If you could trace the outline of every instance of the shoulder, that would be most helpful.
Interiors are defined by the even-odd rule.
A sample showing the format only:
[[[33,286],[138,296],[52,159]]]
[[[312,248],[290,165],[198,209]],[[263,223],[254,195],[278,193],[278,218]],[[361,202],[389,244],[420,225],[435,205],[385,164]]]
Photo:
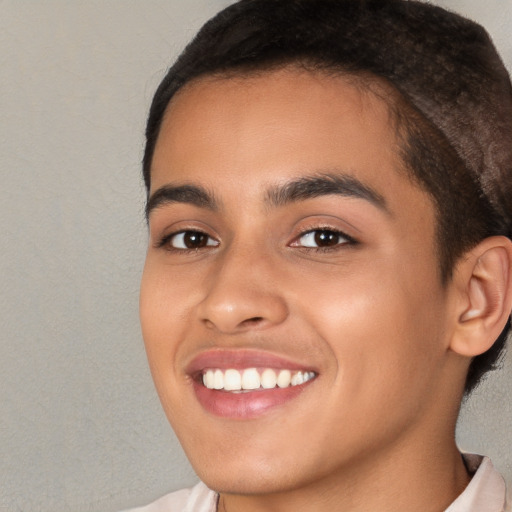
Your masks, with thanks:
[[[215,512],[217,501],[217,494],[206,487],[206,485],[201,482],[191,488],[183,489],[166,495],[148,505],[125,511],[126,512]]]

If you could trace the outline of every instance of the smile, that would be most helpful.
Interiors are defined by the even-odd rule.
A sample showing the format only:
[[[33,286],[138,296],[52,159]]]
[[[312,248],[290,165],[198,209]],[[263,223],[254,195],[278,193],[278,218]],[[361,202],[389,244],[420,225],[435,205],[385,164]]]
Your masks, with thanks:
[[[314,365],[265,351],[246,349],[214,349],[201,352],[194,357],[185,368],[195,396],[200,406],[209,414],[226,419],[241,420],[250,420],[298,402],[301,396],[311,396],[310,388],[316,388],[315,384],[321,372]]]
[[[277,388],[287,388],[291,386],[298,386],[316,377],[315,371],[294,371],[287,369],[276,370],[272,368],[265,368],[261,369],[253,368],[248,368],[243,370],[231,369],[218,369],[208,369],[203,372],[202,379],[203,384],[207,389],[216,390],[222,390],[232,392],[239,392],[261,390],[265,390]]]

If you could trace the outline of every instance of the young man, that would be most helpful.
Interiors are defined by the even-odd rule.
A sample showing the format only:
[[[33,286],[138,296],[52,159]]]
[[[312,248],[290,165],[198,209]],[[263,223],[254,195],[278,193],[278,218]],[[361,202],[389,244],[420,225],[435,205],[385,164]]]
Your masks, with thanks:
[[[475,24],[431,5],[403,0],[242,0],[220,13],[203,28],[169,72],[156,93],[148,121],[144,174],[148,191],[149,248],[141,288],[141,322],[151,370],[164,409],[202,483],[159,500],[141,511],[189,511],[498,512],[506,509],[505,485],[487,458],[460,454],[453,438],[460,402],[500,357],[509,328],[512,305],[512,95],[509,77],[484,30]]]

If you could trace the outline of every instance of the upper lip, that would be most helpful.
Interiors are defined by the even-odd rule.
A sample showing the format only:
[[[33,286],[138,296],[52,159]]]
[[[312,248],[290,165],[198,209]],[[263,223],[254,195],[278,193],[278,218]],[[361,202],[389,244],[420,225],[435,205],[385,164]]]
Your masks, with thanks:
[[[196,374],[210,368],[226,369],[265,368],[314,371],[316,370],[309,364],[302,363],[281,355],[274,354],[269,352],[251,349],[210,349],[202,352],[193,358],[186,368],[186,373],[190,375]]]

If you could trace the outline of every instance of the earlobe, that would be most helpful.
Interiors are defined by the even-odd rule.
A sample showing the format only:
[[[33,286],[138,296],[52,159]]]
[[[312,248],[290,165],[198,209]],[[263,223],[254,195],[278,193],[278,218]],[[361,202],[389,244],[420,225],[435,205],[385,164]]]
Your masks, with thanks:
[[[512,241],[505,237],[489,237],[472,249],[457,265],[455,276],[460,291],[457,314],[457,323],[450,347],[455,352],[466,357],[474,357],[488,350],[493,344],[503,329],[512,309]]]

